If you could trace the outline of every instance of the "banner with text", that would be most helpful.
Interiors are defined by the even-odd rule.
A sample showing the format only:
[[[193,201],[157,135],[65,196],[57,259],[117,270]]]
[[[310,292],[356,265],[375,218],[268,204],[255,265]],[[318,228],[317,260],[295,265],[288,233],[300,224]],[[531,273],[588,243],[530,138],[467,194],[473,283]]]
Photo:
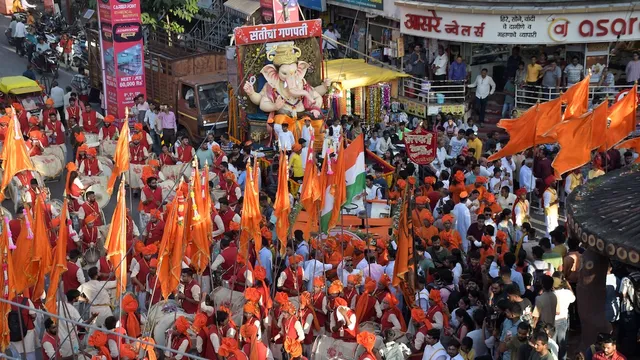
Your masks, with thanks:
[[[305,38],[322,36],[322,24],[320,19],[309,20],[296,22],[273,24],[266,24],[251,26],[238,27],[234,29],[234,37],[238,46],[242,45],[288,41]]]
[[[422,127],[418,127],[414,131],[404,134],[404,141],[407,153],[410,160],[419,165],[428,165],[435,159],[437,150],[437,133],[426,131]]]
[[[135,96],[146,93],[144,69],[144,52],[140,0],[99,0],[99,16],[102,39],[101,51],[104,66],[103,79],[106,85],[106,92],[105,96],[108,114],[114,115],[117,119],[125,118],[125,107],[133,106]]]
[[[409,6],[398,0],[397,4],[400,10],[401,33],[414,36],[452,41],[499,44],[565,44],[626,41],[640,40],[640,12],[608,12],[552,15],[516,14],[511,15],[477,14],[431,10],[413,5]]]

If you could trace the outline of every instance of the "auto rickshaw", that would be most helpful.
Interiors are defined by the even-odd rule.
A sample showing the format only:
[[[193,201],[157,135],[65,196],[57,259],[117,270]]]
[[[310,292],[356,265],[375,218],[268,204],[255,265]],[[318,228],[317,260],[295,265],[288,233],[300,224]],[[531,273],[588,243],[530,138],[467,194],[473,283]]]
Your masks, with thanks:
[[[43,91],[40,85],[35,81],[23,76],[11,76],[0,78],[0,101],[1,101],[8,105],[18,102],[22,104],[25,110],[26,110],[33,115],[38,115],[44,105]]]

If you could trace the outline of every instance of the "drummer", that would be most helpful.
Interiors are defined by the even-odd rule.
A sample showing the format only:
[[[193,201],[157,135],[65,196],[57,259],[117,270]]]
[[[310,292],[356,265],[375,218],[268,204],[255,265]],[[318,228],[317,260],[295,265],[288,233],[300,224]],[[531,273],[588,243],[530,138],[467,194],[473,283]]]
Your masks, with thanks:
[[[163,166],[169,166],[176,165],[177,159],[177,158],[174,154],[170,152],[169,146],[163,144],[162,148],[162,152],[159,157],[160,162],[162,167]]]
[[[56,109],[54,106],[54,100],[50,98],[45,101],[45,108],[42,109],[39,115],[39,119],[38,123],[41,123],[45,124],[50,118],[50,114],[53,113],[57,118],[58,114]],[[30,122],[31,124],[31,120],[30,118]]]
[[[41,131],[37,130],[32,130],[29,134],[30,139],[26,143],[28,153],[30,157],[42,155],[45,147],[42,142],[43,135]]]
[[[104,173],[102,166],[100,162],[97,158],[97,152],[96,148],[90,147],[86,152],[86,160],[82,161],[79,167],[79,172],[86,176],[100,176]]]
[[[63,124],[58,119],[55,113],[49,113],[49,117],[48,121],[45,126],[45,133],[49,140],[49,144],[60,145],[65,145],[65,128]]]
[[[32,130],[40,130],[40,125],[39,127],[40,120],[35,116],[31,116],[28,121],[28,127],[27,132],[23,132],[24,137],[28,137]]]
[[[76,157],[75,163],[78,168],[86,159],[86,153],[89,148],[86,144],[82,144],[78,147]]]
[[[167,180],[165,176],[160,170],[160,161],[156,159],[150,159],[148,162],[147,166],[143,170],[143,174],[145,173],[145,169],[148,167],[151,171],[148,172],[158,179],[158,182],[162,182]]]
[[[145,131],[144,132],[143,124],[141,123],[135,123],[134,126],[132,130],[132,134],[141,134],[141,144],[146,148],[147,152],[150,152],[152,147],[153,143],[151,136]]]
[[[140,214],[140,222],[143,229],[146,229],[148,223],[151,215],[151,210],[162,210],[163,202],[163,198],[162,189],[158,187],[157,181],[156,177],[151,176],[146,179],[146,183],[141,192],[141,196],[139,208]]]
[[[86,201],[82,203],[78,212],[78,218],[83,221],[87,216],[91,215],[95,215],[95,226],[103,226],[103,216],[102,211],[99,204],[97,203],[95,193],[92,191],[87,191],[85,194]]]
[[[91,105],[88,103],[86,103],[84,109],[80,117],[80,121],[79,125],[87,132],[95,134],[99,133],[98,125],[98,121],[104,120],[103,116],[92,109]]]
[[[75,97],[70,97],[69,100],[69,105],[65,110],[65,119],[69,119],[69,118],[73,117],[77,119],[80,115],[82,111],[82,107]]]
[[[28,190],[24,194],[23,204],[28,208],[32,209],[35,205],[35,201],[38,196],[43,197],[43,202],[46,201],[46,192],[42,189],[40,187],[36,178],[31,178]]]
[[[83,225],[80,231],[80,237],[82,246],[84,251],[94,247],[98,241],[99,232],[96,224],[98,218],[96,214],[90,214],[84,218]]]
[[[159,243],[162,239],[163,232],[165,227],[165,223],[162,218],[162,212],[157,209],[153,209],[150,213],[150,218],[148,223],[146,227],[143,232],[143,237],[145,245]]]
[[[132,135],[130,147],[130,163],[133,164],[140,165],[145,164],[149,154],[146,148],[142,143],[143,136],[140,132],[136,134]]]
[[[112,115],[108,115],[104,117],[103,126],[104,127],[100,128],[98,138],[101,143],[106,140],[110,140],[114,141],[117,140],[119,136],[119,132],[117,127],[112,125],[116,118]]]
[[[176,156],[178,160],[178,164],[185,163],[190,163],[195,156],[195,150],[190,144],[188,136],[183,136],[180,141],[179,146],[176,147]]]

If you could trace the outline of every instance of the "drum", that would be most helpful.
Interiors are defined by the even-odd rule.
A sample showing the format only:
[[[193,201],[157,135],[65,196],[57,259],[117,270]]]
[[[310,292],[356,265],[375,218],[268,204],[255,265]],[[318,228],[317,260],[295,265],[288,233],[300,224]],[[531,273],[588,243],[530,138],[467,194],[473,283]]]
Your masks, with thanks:
[[[135,189],[141,189],[144,185],[142,178],[142,173],[145,165],[141,164],[130,164],[129,170],[126,174],[127,183],[129,184],[130,188]]]
[[[51,145],[47,147],[43,150],[43,155],[54,155],[58,158],[60,159],[61,163],[66,164],[66,145]]]
[[[51,213],[52,217],[56,217],[60,216],[63,206],[63,201],[59,199],[53,199],[49,201],[49,203],[51,207]]]
[[[7,217],[8,217],[9,220],[12,220],[13,218],[11,212],[9,212],[9,210],[1,206],[0,207],[0,215],[2,218]]]
[[[97,156],[97,158],[103,168],[110,168],[108,169],[113,170],[114,165],[113,161],[109,158],[105,156]]]
[[[227,195],[226,191],[218,189],[213,189],[212,192],[212,196],[216,199],[214,200],[219,200],[219,199],[227,196]]]
[[[117,143],[117,140],[104,140],[101,144],[99,148],[99,152],[101,156],[103,156],[113,158],[115,151]]]
[[[101,183],[94,183],[93,185],[89,186],[86,190],[85,194],[90,191],[92,191],[95,193],[96,201],[101,209],[105,208],[108,204],[111,196],[107,193],[107,189],[106,186]]]
[[[348,359],[357,359],[356,352],[358,345],[355,341],[351,343],[336,339],[326,335],[323,335],[316,338],[312,348],[310,360]]]
[[[99,145],[99,138],[98,134],[91,133],[87,132],[84,132],[85,138],[85,144],[90,147],[98,147]]]
[[[172,201],[175,196],[176,190],[176,184],[174,181],[170,180],[166,180],[162,182],[157,185],[162,189],[162,194],[164,202],[165,200],[168,204],[168,202]]]
[[[179,164],[177,165],[166,165],[161,168],[161,171],[166,178],[175,181],[180,181],[180,174],[185,175],[190,180],[193,168],[190,164],[185,166],[184,164]]]
[[[63,160],[62,160],[56,155],[39,155],[37,156],[32,156],[31,159],[34,166],[39,174],[45,179],[53,179],[59,177],[62,173],[64,166]]]

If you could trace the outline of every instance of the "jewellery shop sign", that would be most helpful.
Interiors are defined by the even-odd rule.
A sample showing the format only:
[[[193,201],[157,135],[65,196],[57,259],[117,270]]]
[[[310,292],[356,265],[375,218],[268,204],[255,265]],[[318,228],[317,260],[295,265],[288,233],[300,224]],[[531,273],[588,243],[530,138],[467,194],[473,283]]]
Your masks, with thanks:
[[[404,140],[405,146],[409,159],[413,162],[419,165],[428,165],[435,159],[437,148],[437,133],[426,131],[422,127],[418,127],[417,129],[404,135]]]
[[[432,10],[421,7],[403,5],[404,1],[397,1],[400,12],[401,33],[414,36],[452,41],[497,44],[565,44],[607,42],[640,40],[640,11],[569,14],[518,15],[472,14]]]

